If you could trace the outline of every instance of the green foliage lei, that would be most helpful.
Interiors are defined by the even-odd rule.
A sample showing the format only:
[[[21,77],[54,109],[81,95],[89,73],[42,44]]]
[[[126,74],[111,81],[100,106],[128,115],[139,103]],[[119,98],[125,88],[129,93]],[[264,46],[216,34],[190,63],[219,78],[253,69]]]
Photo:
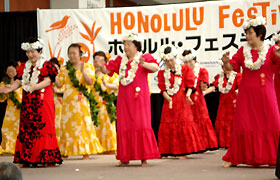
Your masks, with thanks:
[[[111,122],[115,122],[116,120],[116,107],[114,103],[114,102],[117,98],[114,93],[109,94],[106,90],[104,92],[103,89],[102,90],[101,85],[96,81],[94,85],[95,90],[99,92],[99,94],[103,99],[103,100],[107,101],[105,103],[107,110],[107,111],[109,114],[110,120]]]
[[[100,123],[97,115],[98,115],[99,110],[97,108],[97,103],[94,98],[94,95],[92,93],[92,89],[89,93],[84,85],[80,85],[80,84],[76,77],[75,73],[76,71],[70,62],[71,61],[67,61],[66,65],[66,69],[67,67],[69,77],[74,87],[78,89],[79,92],[83,93],[84,96],[89,100],[90,106],[90,111],[92,119],[92,120],[94,123],[94,125],[98,126]]]
[[[22,103],[18,101],[18,100],[15,96],[15,92],[13,91],[8,94],[8,98],[13,102],[15,106],[19,109],[21,108]],[[6,84],[10,84],[10,79],[6,76],[3,77],[3,82]],[[3,99],[4,95],[2,92],[0,95],[1,99],[2,97]]]

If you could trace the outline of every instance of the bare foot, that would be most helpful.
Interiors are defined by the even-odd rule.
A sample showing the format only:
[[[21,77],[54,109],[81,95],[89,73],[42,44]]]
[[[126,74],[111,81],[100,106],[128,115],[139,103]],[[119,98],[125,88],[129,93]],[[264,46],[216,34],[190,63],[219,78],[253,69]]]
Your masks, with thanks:
[[[129,165],[129,160],[128,162],[124,162],[120,161],[116,166],[117,167],[125,167]]]
[[[147,160],[141,160],[141,166],[143,167],[148,166]]]
[[[103,152],[102,154],[115,154],[115,151],[105,151],[107,152]]]
[[[180,160],[187,159],[187,158],[186,154],[185,156],[180,156],[178,159]]]
[[[55,167],[57,165],[53,164],[47,164],[47,167]]]
[[[227,168],[235,166],[230,162],[224,162],[223,165],[224,168]]]
[[[18,167],[20,168],[29,167],[31,165],[29,164],[19,164]]]
[[[62,155],[62,158],[66,158],[64,159],[68,158],[68,155]]]
[[[89,155],[83,155],[83,156],[82,160],[86,160],[89,159]]]

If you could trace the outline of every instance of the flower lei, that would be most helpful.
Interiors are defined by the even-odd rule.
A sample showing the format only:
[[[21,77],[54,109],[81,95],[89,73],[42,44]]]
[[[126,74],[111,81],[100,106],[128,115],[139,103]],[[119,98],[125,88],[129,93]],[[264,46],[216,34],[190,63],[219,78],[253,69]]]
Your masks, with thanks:
[[[200,68],[198,64],[195,64],[195,66],[193,70],[195,78],[194,88],[196,88],[198,80],[199,72],[200,72]]]
[[[32,66],[32,64],[30,60],[27,61],[24,68],[22,79],[22,87],[24,91],[29,92],[30,90],[30,85],[33,84],[37,84],[38,82],[38,78],[40,74],[40,70],[43,67],[44,61],[41,57],[38,61],[37,59],[36,65],[34,66],[31,78],[30,80],[30,73]],[[43,92],[44,92],[44,89],[40,90]]]
[[[277,33],[276,33],[273,35],[272,40],[275,42],[280,41],[280,30],[277,35]]]
[[[38,38],[38,41],[32,43],[24,42],[21,44],[21,49],[25,51],[31,50],[34,49],[39,49],[43,48],[44,44],[42,39]]]
[[[18,101],[18,100],[15,96],[15,92],[13,91],[8,94],[8,98],[13,102],[15,106],[19,109],[21,108],[22,103]],[[3,78],[3,82],[6,84],[10,84],[10,79],[6,76],[4,77]],[[3,95],[3,93],[1,93],[0,96],[1,98]]]
[[[237,73],[233,71],[230,74],[230,75],[225,88],[223,87],[224,81],[224,72],[221,72],[219,76],[218,83],[218,87],[220,92],[224,94],[228,93],[231,89],[233,85],[233,83],[235,79]]]
[[[181,66],[177,64],[175,66],[175,72],[176,70],[175,75],[177,75],[174,79],[174,83],[173,88],[169,88],[171,87],[170,81],[171,75],[170,75],[171,73],[169,72],[172,70],[166,67],[165,68],[164,75],[165,81],[165,85],[167,92],[169,95],[173,95],[177,93],[180,88],[181,83],[182,81],[182,77]]]
[[[125,54],[122,58],[119,71],[119,78],[122,85],[126,86],[132,82],[133,82],[134,79],[137,71],[138,69],[138,65],[140,61],[141,53],[137,53],[133,59],[131,63],[131,68],[132,69],[128,70],[128,75],[129,76],[125,77],[125,71],[127,68],[128,61],[129,61],[127,56]]]
[[[98,114],[99,110],[95,107],[97,107],[97,103],[95,99],[94,100],[94,95],[92,93],[92,89],[89,93],[84,85],[80,85],[79,81],[76,76],[75,73],[76,71],[70,62],[71,61],[67,61],[66,66],[70,80],[75,88],[80,92],[89,100],[90,106],[90,111],[92,119],[92,121],[95,123],[93,124],[97,126],[101,123],[100,122],[98,118]]]
[[[94,85],[95,90],[99,92],[99,94],[103,99],[104,100],[106,101],[105,106],[106,104],[106,108],[109,114],[110,120],[111,122],[115,122],[117,118],[116,117],[116,107],[114,103],[114,102],[117,98],[114,93],[109,94],[106,90],[104,92],[103,89],[102,90],[101,85],[96,81]]]
[[[262,44],[262,45],[258,51],[258,54],[259,56],[256,62],[253,63],[253,60],[251,52],[251,48],[247,43],[244,47],[243,52],[243,54],[245,58],[244,62],[246,67],[251,70],[256,70],[260,69],[263,64],[264,64],[266,59],[266,55],[268,51],[269,47],[268,45]]]

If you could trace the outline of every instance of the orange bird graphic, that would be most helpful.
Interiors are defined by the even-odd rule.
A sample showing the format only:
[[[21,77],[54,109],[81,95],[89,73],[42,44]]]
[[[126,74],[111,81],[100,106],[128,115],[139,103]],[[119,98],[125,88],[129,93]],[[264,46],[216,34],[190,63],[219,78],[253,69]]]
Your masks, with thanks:
[[[64,16],[62,20],[55,22],[50,26],[51,29],[44,31],[47,32],[54,30],[59,29],[60,29],[65,27],[67,23],[69,18],[71,17],[69,16]]]

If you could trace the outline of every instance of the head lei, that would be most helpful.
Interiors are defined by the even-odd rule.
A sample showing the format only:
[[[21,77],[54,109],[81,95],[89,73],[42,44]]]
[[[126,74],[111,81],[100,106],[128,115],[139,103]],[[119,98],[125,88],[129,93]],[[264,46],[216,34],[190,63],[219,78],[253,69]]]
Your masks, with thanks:
[[[175,58],[176,58],[177,54],[178,54],[178,50],[171,44],[166,44],[168,45],[162,45],[160,48],[160,52],[159,50],[160,56],[160,58],[164,60],[171,60]],[[171,48],[171,52],[167,53],[165,52],[166,48],[167,48],[169,47]]]
[[[25,51],[38,49],[42,49],[44,45],[43,40],[39,38],[38,39],[36,42],[31,43],[27,42],[23,42],[21,45],[21,49]]]
[[[266,20],[265,17],[259,16],[253,19],[250,19],[245,22],[243,26],[243,29],[246,30],[250,28],[251,27],[255,27],[260,25],[264,25],[266,24]]]
[[[193,49],[187,49],[183,50],[183,51],[179,53],[178,57],[181,61],[186,62],[190,61],[196,58],[196,51]],[[189,54],[185,55],[183,55],[185,50],[189,50],[191,52]]]
[[[278,41],[280,41],[280,31],[278,31],[278,32],[273,34],[272,39],[275,43]]]
[[[142,39],[138,34],[134,33],[129,33],[131,34],[127,34],[123,36],[123,42],[126,41],[134,41],[141,42],[141,44],[143,40]]]

